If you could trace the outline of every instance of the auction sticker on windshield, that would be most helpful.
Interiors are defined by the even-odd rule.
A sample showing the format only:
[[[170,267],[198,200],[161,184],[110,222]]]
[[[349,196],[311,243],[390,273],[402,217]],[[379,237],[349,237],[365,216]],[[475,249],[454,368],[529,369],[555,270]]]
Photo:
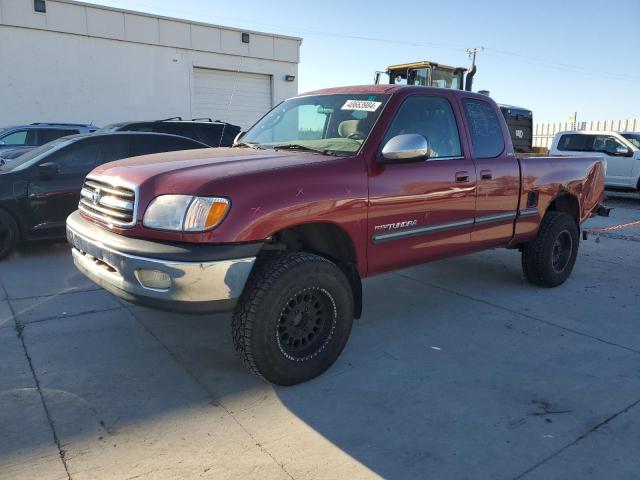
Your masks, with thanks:
[[[371,101],[365,100],[347,100],[340,110],[349,110],[364,111],[375,112],[382,104],[382,102]]]

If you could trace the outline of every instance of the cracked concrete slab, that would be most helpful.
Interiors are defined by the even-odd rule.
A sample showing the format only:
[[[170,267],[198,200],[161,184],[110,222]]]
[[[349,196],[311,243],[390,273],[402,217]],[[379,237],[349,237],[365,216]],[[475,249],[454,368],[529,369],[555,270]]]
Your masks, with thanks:
[[[9,299],[28,298],[66,293],[79,290],[96,289],[95,285],[74,268],[69,262],[70,254],[68,245],[64,243],[36,243],[26,245],[1,263],[0,280],[4,286]]]
[[[86,313],[110,310],[122,307],[122,304],[116,300],[116,297],[103,290],[94,290],[96,291],[79,292],[75,292],[35,298],[11,300],[11,304],[13,308],[17,321],[21,324],[26,324],[49,319],[62,318]]]
[[[5,480],[24,479],[59,480],[68,478],[62,463],[38,392],[19,338],[14,328],[1,328],[0,333],[0,479]],[[33,445],[36,438],[37,444]]]
[[[583,242],[574,274],[564,286],[546,291],[524,283],[517,251],[495,250],[418,267],[364,281],[365,309],[341,358],[324,376],[292,388],[273,387],[246,373],[231,347],[229,315],[190,316],[165,313],[134,306],[92,314],[90,306],[108,300],[92,290],[95,286],[77,277],[65,246],[27,248],[0,266],[0,281],[33,283],[32,292],[20,285],[8,290],[11,303],[24,317],[26,344],[73,478],[294,478],[298,479],[367,478],[463,478],[511,479],[535,467],[525,478],[637,478],[638,407],[618,417],[574,444],[586,432],[639,399],[640,383],[639,278],[638,242],[605,238]],[[10,442],[0,441],[0,449],[25,444],[11,456],[11,478],[35,478],[29,468],[56,460],[57,450],[34,403],[21,399],[11,403],[0,426],[11,425]],[[48,307],[58,313],[73,309],[75,317],[39,322],[48,306],[39,304],[42,294],[54,299]],[[606,222],[593,225],[606,225],[640,216],[634,203]],[[0,357],[10,364],[19,365],[20,349],[3,348]],[[0,334],[15,334],[15,329],[0,325]],[[0,456],[0,478],[8,455]],[[0,299],[0,320],[8,304]],[[55,271],[63,281],[52,281],[50,271]]]
[[[640,245],[636,242],[604,238],[598,243],[592,240],[581,243],[580,252],[573,274],[565,284],[553,289],[535,288],[524,281],[520,265],[520,254],[516,251],[495,250],[474,255],[438,262],[402,271],[403,275],[423,281],[427,284],[451,291],[565,327],[640,351],[640,331],[638,320],[640,316]]]
[[[24,332],[26,344],[40,379],[40,383],[59,438],[65,452],[65,458],[73,480],[103,478],[127,478],[139,476],[149,478],[261,478],[289,478],[286,474],[222,408],[212,403],[210,397],[174,361],[162,346],[143,329],[127,311],[120,310],[27,325]]]
[[[256,380],[238,379],[228,333],[228,318],[221,315],[207,321],[198,317],[167,315],[136,307],[136,315],[175,355],[179,362],[287,468],[294,478],[369,478],[375,474],[387,478],[424,478],[424,472],[437,472],[443,478],[485,478],[511,478],[552,453],[635,398],[640,387],[637,354],[513,314],[397,275],[389,275],[365,281],[366,308],[363,320],[356,322],[350,341],[338,363],[325,375],[309,383],[291,388],[260,388]]]
[[[526,480],[563,480],[568,478],[591,479],[597,479],[636,480],[640,474],[640,457],[637,452],[640,444],[640,405],[636,405],[627,412],[620,415],[596,431],[588,435],[541,465],[521,477]]]
[[[14,328],[14,322],[10,307],[7,301],[0,300],[0,329],[9,327]],[[0,288],[0,292],[2,291]]]

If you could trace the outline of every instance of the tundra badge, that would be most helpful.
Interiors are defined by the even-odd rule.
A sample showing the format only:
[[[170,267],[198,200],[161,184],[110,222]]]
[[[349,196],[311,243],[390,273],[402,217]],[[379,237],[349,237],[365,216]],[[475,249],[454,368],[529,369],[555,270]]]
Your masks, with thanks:
[[[412,227],[417,225],[417,220],[410,220],[406,221],[380,225],[376,225],[374,228],[375,231],[390,231],[399,229],[403,228]]]

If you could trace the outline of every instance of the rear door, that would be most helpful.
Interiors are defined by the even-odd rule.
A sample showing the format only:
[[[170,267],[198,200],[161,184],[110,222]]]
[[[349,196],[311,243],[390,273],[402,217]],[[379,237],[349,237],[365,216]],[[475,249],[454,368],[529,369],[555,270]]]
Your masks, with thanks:
[[[475,192],[476,180],[474,162],[465,149],[459,133],[459,108],[450,101],[445,93],[441,95],[414,95],[407,97],[399,108],[381,143],[380,149],[393,137],[401,134],[416,133],[426,137],[431,147],[430,158],[420,162],[401,164],[382,164],[375,161],[369,175],[369,196],[370,200],[368,226],[369,245],[368,258],[369,273],[374,274],[454,254],[468,248],[475,210]]]
[[[514,223],[517,213],[520,189],[520,171],[518,161],[510,144],[504,140],[510,136],[504,121],[500,121],[502,114],[489,102],[475,98],[463,98],[461,102],[466,121],[466,125],[477,177],[477,192],[475,224],[471,238],[472,248],[485,248],[489,246],[504,244],[510,240],[514,231]]]

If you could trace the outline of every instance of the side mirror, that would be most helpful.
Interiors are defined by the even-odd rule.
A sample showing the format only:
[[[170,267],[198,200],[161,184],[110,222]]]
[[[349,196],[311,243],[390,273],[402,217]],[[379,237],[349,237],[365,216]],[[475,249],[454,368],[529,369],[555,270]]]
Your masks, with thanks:
[[[381,163],[405,163],[423,161],[429,158],[430,150],[428,140],[423,135],[417,134],[402,134],[394,137],[389,140],[383,148],[381,152]]]
[[[233,143],[234,145],[240,142],[242,138],[246,133],[246,131],[240,131],[236,136],[234,139]]]
[[[59,174],[59,168],[57,163],[51,162],[45,162],[37,166],[37,171],[40,178],[47,179],[51,179]]]
[[[615,155],[618,156],[630,156],[628,155],[632,152],[631,151],[629,148],[625,147],[617,147],[615,151]]]

